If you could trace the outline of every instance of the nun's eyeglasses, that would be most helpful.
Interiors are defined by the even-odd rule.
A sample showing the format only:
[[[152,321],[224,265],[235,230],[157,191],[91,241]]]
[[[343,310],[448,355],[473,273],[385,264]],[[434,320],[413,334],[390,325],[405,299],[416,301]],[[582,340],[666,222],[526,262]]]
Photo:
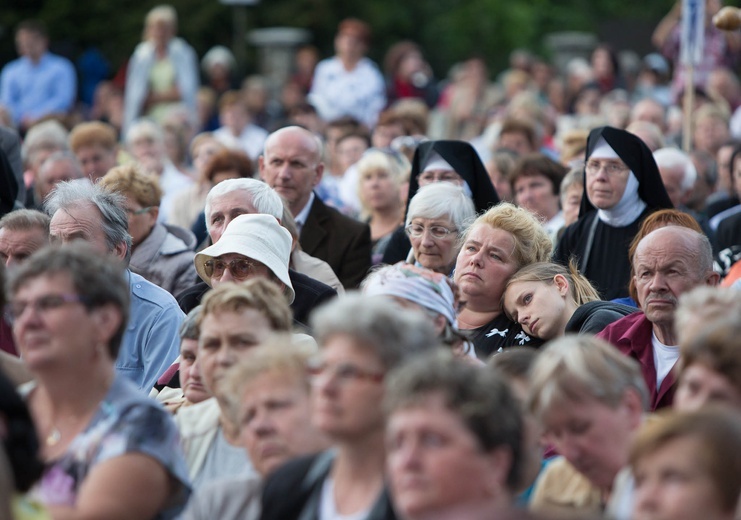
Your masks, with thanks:
[[[585,170],[588,175],[597,175],[603,168],[608,176],[615,176],[629,170],[628,166],[622,163],[614,162],[608,162],[590,161],[586,163]]]

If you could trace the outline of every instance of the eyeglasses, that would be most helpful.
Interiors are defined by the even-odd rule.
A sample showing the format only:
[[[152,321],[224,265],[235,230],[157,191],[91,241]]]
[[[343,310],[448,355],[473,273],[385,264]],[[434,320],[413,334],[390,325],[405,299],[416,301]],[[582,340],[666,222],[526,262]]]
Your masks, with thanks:
[[[407,233],[410,237],[417,238],[421,237],[427,228],[434,239],[443,239],[452,234],[457,233],[457,229],[449,229],[443,226],[435,225],[428,228],[422,225],[416,224],[410,224],[405,229]]]
[[[320,363],[309,365],[308,371],[312,384],[319,384],[328,380],[333,379],[341,385],[349,384],[354,381],[366,381],[374,383],[381,383],[384,379],[385,373],[381,372],[366,370],[354,365],[345,363],[330,367],[330,366]]]
[[[87,300],[83,297],[75,294],[49,294],[30,301],[16,300],[11,301],[7,304],[6,309],[10,316],[14,320],[22,316],[26,309],[30,308],[37,312],[44,313],[61,307],[68,304],[77,303],[85,304]]]
[[[229,262],[218,259],[211,259],[203,263],[205,273],[209,278],[214,277],[218,278],[222,277],[226,269],[228,269],[234,278],[240,280],[249,277],[255,269],[255,264],[245,259],[235,259]]]
[[[142,208],[138,210],[133,210],[129,208],[126,208],[126,212],[130,215],[134,216],[143,214],[149,212],[152,208],[151,206],[149,207]]]
[[[629,167],[622,163],[608,162],[601,163],[597,161],[590,161],[586,163],[585,170],[588,175],[597,175],[603,168],[608,176],[615,176],[630,169]]]

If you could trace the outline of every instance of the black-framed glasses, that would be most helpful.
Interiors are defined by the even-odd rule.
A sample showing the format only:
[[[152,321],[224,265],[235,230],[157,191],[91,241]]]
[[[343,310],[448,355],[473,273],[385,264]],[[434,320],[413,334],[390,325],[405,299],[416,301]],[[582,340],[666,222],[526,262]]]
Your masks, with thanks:
[[[25,301],[23,300],[12,300],[6,305],[6,309],[12,320],[17,319],[22,316],[26,309],[30,308],[36,312],[43,313],[56,309],[68,304],[78,303],[85,304],[87,299],[79,295],[62,293],[63,294],[50,294],[42,296],[34,300]]]
[[[407,233],[410,237],[417,238],[421,237],[427,228],[434,239],[443,239],[449,236],[449,235],[457,233],[457,229],[450,229],[446,227],[438,225],[435,225],[428,227],[418,224],[409,224],[405,229]]]
[[[219,278],[223,276],[224,272],[228,269],[232,276],[236,279],[240,280],[248,277],[255,271],[255,264],[247,259],[235,259],[229,262],[217,258],[205,261],[203,265],[206,276]]]

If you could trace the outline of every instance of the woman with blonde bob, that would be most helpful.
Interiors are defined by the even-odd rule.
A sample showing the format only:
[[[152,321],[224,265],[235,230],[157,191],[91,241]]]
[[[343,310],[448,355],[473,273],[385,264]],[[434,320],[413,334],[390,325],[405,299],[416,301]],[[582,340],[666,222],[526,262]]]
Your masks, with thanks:
[[[648,393],[638,362],[626,356],[604,341],[588,336],[566,336],[550,343],[537,358],[531,372],[531,385],[528,406],[542,427],[544,437],[561,455],[544,470],[536,484],[530,507],[537,511],[547,513],[590,514],[600,513],[610,499],[617,476],[628,463],[629,449],[635,435],[643,420],[643,414],[648,404]]]
[[[633,307],[600,300],[597,292],[591,284],[578,270],[574,262],[570,263],[568,267],[546,261],[525,266],[512,276],[507,282],[502,300],[502,305],[505,312],[512,320],[520,324],[527,333],[543,340],[550,340],[568,333],[587,333],[596,334],[609,324],[637,310]]]
[[[365,152],[356,165],[359,174],[357,191],[361,206],[361,216],[369,225],[371,230],[372,252],[372,265],[380,263],[386,248],[394,231],[403,223],[405,198],[402,194],[404,186],[408,182],[411,165],[403,154],[390,150],[371,148]]]
[[[504,347],[515,345],[529,345],[540,344],[526,334],[519,325],[511,320],[502,312],[501,301],[507,279],[520,269],[531,263],[548,261],[551,255],[552,245],[550,238],[536,217],[526,210],[509,203],[499,203],[477,218],[464,234],[455,265],[454,281],[460,289],[460,300],[466,303],[459,313],[458,318],[460,328],[468,331],[479,357],[485,358]]]
[[[711,408],[688,413],[675,413],[659,420],[650,422],[639,434],[631,450],[630,462],[635,478],[635,502],[631,518],[635,520],[693,520],[701,518],[717,520],[734,520],[741,489],[741,419],[727,410]]]

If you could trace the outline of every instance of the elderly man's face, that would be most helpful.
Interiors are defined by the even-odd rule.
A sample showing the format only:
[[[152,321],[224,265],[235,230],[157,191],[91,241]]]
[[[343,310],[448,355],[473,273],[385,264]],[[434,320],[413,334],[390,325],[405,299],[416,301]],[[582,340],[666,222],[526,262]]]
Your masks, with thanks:
[[[258,212],[252,203],[251,196],[245,190],[236,190],[215,198],[211,201],[209,214],[206,216],[208,224],[209,234],[213,243],[218,242],[230,222],[239,215],[246,214],[254,214]]]
[[[260,176],[266,183],[277,191],[288,203],[290,209],[294,216],[300,212],[306,205],[314,188],[320,182],[324,167],[320,161],[318,146],[312,136],[302,129],[290,129],[281,131],[279,135],[269,137],[265,149],[264,155],[259,158]]]
[[[109,249],[102,223],[103,218],[99,210],[93,204],[84,204],[71,208],[58,210],[51,218],[50,229],[50,236],[54,244],[65,244],[78,240],[82,240],[88,243],[96,250],[104,254],[112,253],[120,258],[124,258],[126,251],[126,246],[122,243],[117,246],[113,252]]]
[[[0,231],[0,259],[7,269],[13,269],[19,265],[35,252],[49,243],[49,239],[47,233],[42,228],[14,229],[2,228]]]
[[[73,163],[66,159],[63,159],[43,164],[36,177],[35,184],[35,194],[38,199],[36,202],[41,203],[55,187],[60,182],[73,180],[81,177],[81,173]]]
[[[685,236],[665,231],[667,227],[647,236],[638,246],[634,259],[634,276],[639,304],[648,319],[655,324],[667,325],[672,323],[679,296],[704,282],[705,274],[700,272],[697,263],[697,255],[696,244]]]
[[[684,174],[683,167],[679,166],[670,168],[668,167],[659,168],[662,181],[669,197],[674,207],[678,207],[685,202],[685,191],[682,186],[684,179]]]

